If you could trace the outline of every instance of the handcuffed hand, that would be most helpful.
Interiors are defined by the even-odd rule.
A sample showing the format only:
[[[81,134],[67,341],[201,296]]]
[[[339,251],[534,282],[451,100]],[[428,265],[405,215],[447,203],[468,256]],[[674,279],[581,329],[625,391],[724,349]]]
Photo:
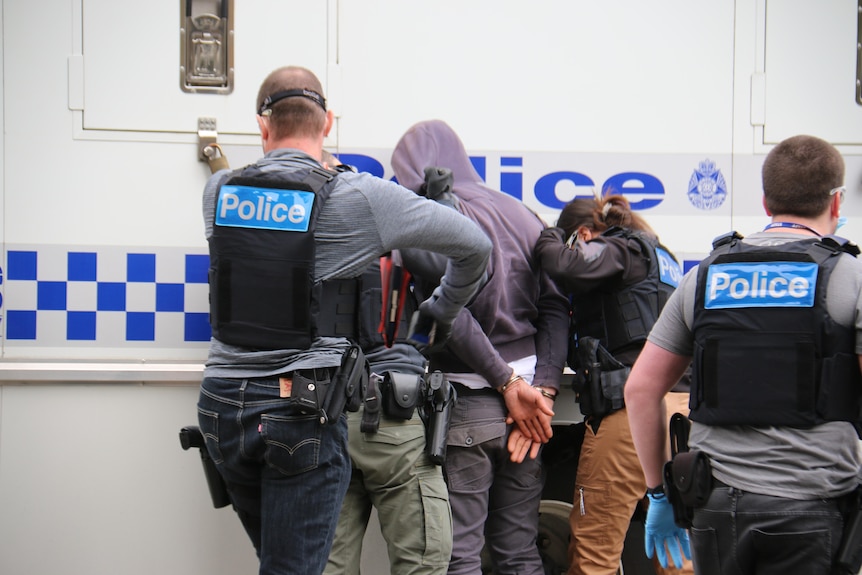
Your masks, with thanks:
[[[553,435],[551,421],[554,414],[553,410],[546,399],[537,388],[531,386],[521,378],[516,378],[507,388],[503,395],[508,412],[507,423],[515,423],[521,433],[535,443],[547,443]]]
[[[645,525],[645,548],[647,557],[652,558],[655,552],[663,568],[668,568],[667,550],[669,550],[674,563],[677,568],[682,568],[683,564],[680,548],[686,559],[691,559],[689,539],[687,531],[677,526],[674,521],[673,509],[666,495],[655,496],[649,493],[649,505]]]
[[[530,459],[535,459],[538,455],[542,444],[531,440],[528,436],[524,435],[516,425],[510,431],[507,443],[507,447],[510,454],[510,460],[515,463],[522,463],[529,452]]]

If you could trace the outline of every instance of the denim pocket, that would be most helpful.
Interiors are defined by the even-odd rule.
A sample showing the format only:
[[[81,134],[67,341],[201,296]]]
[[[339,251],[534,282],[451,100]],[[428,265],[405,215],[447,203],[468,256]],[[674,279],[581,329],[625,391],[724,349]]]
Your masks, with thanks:
[[[264,459],[269,466],[288,476],[300,474],[314,469],[318,466],[321,441],[321,427],[317,415],[308,415],[290,416],[267,414],[261,414],[261,434],[266,445]]]
[[[219,417],[218,413],[200,408],[198,408],[198,420],[200,429],[205,441],[208,452],[214,463],[219,464],[223,463],[224,459],[220,449],[219,436]]]
[[[690,531],[690,543],[693,562],[696,568],[696,573],[704,575],[721,575],[721,569],[722,563],[719,553],[717,535],[715,529],[709,527],[705,528],[700,528],[692,527]],[[731,557],[731,553],[727,553],[726,561],[735,559],[735,551]]]

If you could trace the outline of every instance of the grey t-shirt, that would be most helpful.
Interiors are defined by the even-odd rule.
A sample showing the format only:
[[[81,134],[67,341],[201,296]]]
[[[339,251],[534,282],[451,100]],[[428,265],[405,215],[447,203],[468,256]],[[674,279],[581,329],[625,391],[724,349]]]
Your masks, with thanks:
[[[482,282],[491,248],[490,240],[473,222],[453,210],[417,195],[401,186],[366,173],[345,172],[338,175],[334,189],[321,210],[315,232],[316,245],[315,280],[355,277],[379,256],[396,249],[420,248],[444,254],[450,258],[441,285],[421,308],[437,319],[451,322]],[[308,350],[252,350],[230,345],[213,338],[203,376],[241,378],[275,375],[290,370],[337,366],[348,343],[344,338],[317,338]],[[286,171],[321,166],[312,157],[298,150],[280,149],[269,152],[255,164],[265,170]],[[207,239],[212,235],[216,196],[219,187],[232,173],[226,170],[213,174],[204,189],[203,214]]]
[[[829,422],[807,430],[784,427],[715,426],[691,422],[690,447],[705,452],[711,459],[714,477],[725,483],[745,491],[802,500],[836,497],[853,491],[862,476],[859,439],[852,424],[844,422]],[[694,353],[692,332],[697,274],[696,266],[687,273],[667,304],[649,336],[650,342],[676,354],[690,356]],[[841,258],[831,276],[827,298],[827,311],[838,324],[857,327],[856,352],[862,355],[862,261],[848,256]],[[777,245],[806,238],[802,235],[783,232],[758,232],[745,237],[744,242],[762,246]]]

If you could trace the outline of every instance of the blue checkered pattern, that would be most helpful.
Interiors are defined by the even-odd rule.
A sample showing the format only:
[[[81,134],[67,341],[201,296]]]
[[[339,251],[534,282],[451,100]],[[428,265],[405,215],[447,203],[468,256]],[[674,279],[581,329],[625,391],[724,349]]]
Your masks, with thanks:
[[[40,246],[35,249],[8,249],[4,267],[2,313],[6,342],[31,341],[48,344],[67,342],[92,342],[102,345],[116,345],[125,342],[154,342],[162,346],[180,345],[190,342],[208,342],[210,338],[208,315],[207,254],[167,248],[136,252],[112,247],[75,251],[60,247]]]

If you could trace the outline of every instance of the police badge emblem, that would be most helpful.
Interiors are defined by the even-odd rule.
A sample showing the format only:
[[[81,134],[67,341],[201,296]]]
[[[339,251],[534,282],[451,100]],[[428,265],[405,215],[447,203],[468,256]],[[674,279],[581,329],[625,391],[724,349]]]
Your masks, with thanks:
[[[727,196],[727,188],[725,180],[720,170],[716,168],[715,162],[707,159],[699,163],[698,167],[693,173],[690,179],[688,189],[688,197],[691,204],[695,207],[702,210],[712,210],[722,206]]]

